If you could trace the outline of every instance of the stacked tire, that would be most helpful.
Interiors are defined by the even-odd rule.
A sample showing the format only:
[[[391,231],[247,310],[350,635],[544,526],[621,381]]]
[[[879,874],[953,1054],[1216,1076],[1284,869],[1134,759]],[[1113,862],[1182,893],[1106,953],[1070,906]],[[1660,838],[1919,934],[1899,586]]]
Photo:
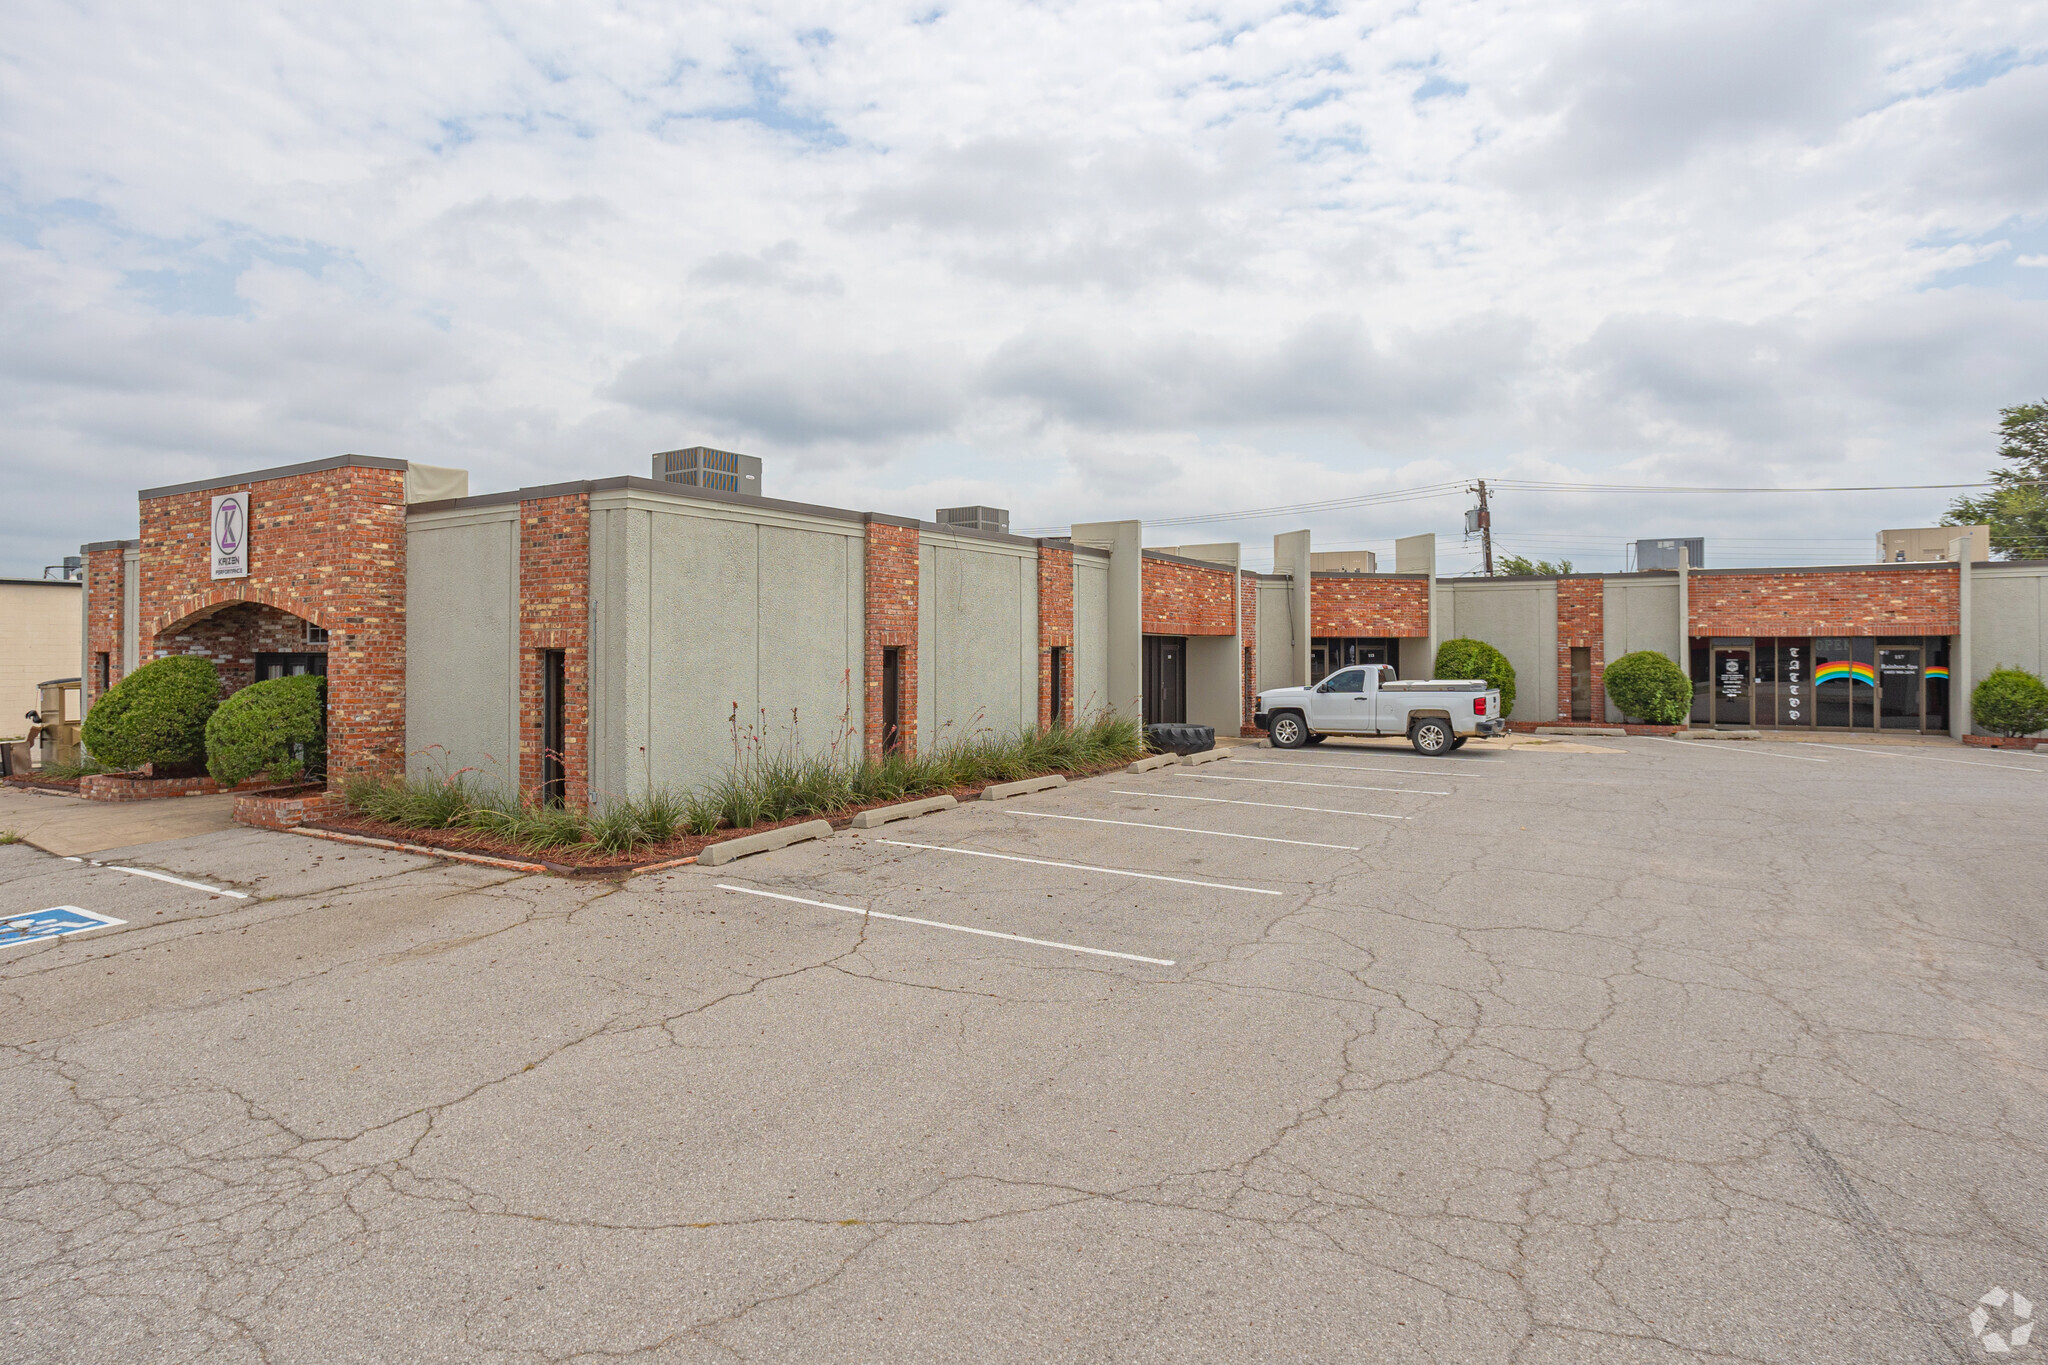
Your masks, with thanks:
[[[1143,727],[1147,748],[1153,752],[1168,752],[1185,755],[1209,751],[1215,747],[1215,727],[1184,724],[1154,724]]]

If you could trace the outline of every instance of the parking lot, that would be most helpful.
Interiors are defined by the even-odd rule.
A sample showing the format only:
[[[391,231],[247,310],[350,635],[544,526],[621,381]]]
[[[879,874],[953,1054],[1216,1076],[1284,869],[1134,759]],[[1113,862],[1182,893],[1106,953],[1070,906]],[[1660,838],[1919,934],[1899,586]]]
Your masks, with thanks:
[[[1698,743],[1631,737],[1423,758],[1393,743],[1355,742],[1093,779],[735,861],[600,885],[533,877],[248,830],[65,858],[0,846],[0,909],[13,918],[65,906],[121,923],[0,948],[0,1203],[5,1361],[804,1361],[1889,1362],[1987,1359],[2048,1295],[2048,759],[1933,745]]]

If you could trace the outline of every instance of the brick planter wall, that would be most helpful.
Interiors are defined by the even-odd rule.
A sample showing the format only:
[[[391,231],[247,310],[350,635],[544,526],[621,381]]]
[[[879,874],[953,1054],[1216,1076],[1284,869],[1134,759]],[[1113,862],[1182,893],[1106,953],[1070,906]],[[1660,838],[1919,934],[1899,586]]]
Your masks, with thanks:
[[[328,744],[330,776],[389,770],[402,766],[404,735],[404,470],[346,465],[309,472],[147,498],[141,502],[140,658],[147,659],[179,652],[178,638],[197,629],[194,622],[234,603],[258,603],[328,629]],[[249,577],[212,581],[208,539],[212,496],[240,489],[250,497]]]
[[[1226,566],[1208,568],[1148,558],[1142,562],[1143,634],[1176,636],[1228,636],[1236,634],[1236,620],[1231,595],[1234,572]]]
[[[1074,576],[1072,551],[1042,544],[1038,548],[1039,689],[1038,713],[1041,730],[1053,724],[1052,701],[1051,649],[1063,648],[1060,688],[1069,722],[1074,721]]]
[[[1557,720],[1571,722],[1571,652],[1574,647],[1591,648],[1591,711],[1586,724],[1605,724],[1604,665],[1604,580],[1598,577],[1559,578],[1558,582],[1557,631]]]
[[[90,774],[79,779],[79,795],[88,800],[116,802],[219,794],[226,790],[210,777],[168,778],[143,777],[130,774]],[[272,785],[267,778],[259,776],[244,781],[232,790],[253,790]]]
[[[288,832],[304,823],[342,814],[347,808],[340,794],[318,791],[302,791],[281,795],[249,795],[235,798],[233,817],[237,822],[259,828]]]
[[[1966,745],[1975,747],[2029,751],[2048,742],[2036,737],[2006,737],[1969,734],[1964,736],[1962,742]]]
[[[1955,634],[1959,630],[1958,573],[1952,564],[1937,567],[1819,572],[1702,573],[1689,579],[1689,634],[1695,637],[1791,636],[1800,637]]]
[[[919,529],[870,520],[865,527],[864,747],[871,757],[882,753],[882,667],[884,647],[899,649],[899,733],[903,750],[914,753],[917,747],[918,686]]]
[[[542,780],[543,740],[543,650],[563,651],[563,755],[565,803],[576,808],[588,805],[589,657],[589,495],[577,493],[521,502],[519,573],[520,689],[521,694],[519,780],[523,792],[537,798]]]

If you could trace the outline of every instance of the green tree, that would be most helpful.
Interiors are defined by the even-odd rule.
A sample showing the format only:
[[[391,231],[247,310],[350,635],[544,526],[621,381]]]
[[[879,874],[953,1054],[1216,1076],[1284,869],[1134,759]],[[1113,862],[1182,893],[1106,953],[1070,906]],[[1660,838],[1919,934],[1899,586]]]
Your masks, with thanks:
[[[1605,694],[1626,717],[1635,717],[1657,724],[1684,724],[1689,717],[1693,694],[1691,679],[1672,660],[1660,652],[1645,650],[1623,655],[1607,664],[1604,673]]]
[[[219,678],[214,664],[203,656],[169,656],[144,664],[99,698],[86,714],[82,729],[84,745],[95,760],[113,770],[128,770],[147,764],[186,765],[204,760],[206,724],[218,704]]]
[[[1999,457],[2010,463],[1990,472],[1994,488],[1980,498],[1958,498],[1943,516],[1944,525],[1989,525],[1993,551],[2004,559],[2048,558],[2048,400],[2001,409]]]
[[[1496,561],[1496,575],[1524,576],[1555,576],[1572,574],[1573,570],[1572,562],[1568,559],[1561,559],[1554,563],[1548,560],[1534,559],[1521,555],[1507,554]]]
[[[2048,685],[2035,675],[2023,669],[2002,667],[1995,669],[1976,685],[1972,694],[1972,714],[1978,726],[2009,737],[2021,737],[2048,729]]]

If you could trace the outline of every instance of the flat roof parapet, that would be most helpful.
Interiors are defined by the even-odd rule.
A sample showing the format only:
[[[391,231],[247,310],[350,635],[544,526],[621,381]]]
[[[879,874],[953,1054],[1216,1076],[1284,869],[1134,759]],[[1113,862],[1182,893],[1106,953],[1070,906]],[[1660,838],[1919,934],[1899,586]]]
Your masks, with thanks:
[[[138,494],[139,501],[177,495],[351,467],[405,471],[409,462],[404,460],[346,454],[325,459],[141,490]]]

